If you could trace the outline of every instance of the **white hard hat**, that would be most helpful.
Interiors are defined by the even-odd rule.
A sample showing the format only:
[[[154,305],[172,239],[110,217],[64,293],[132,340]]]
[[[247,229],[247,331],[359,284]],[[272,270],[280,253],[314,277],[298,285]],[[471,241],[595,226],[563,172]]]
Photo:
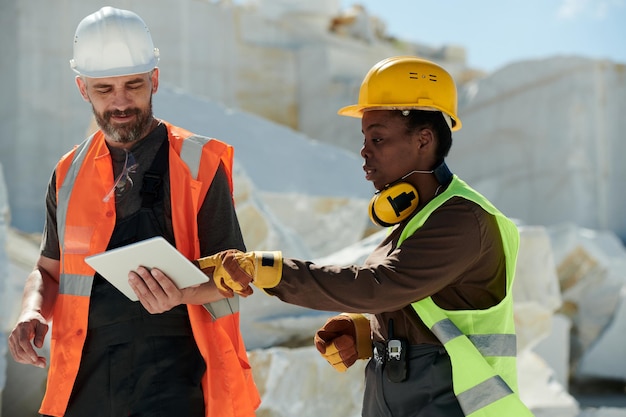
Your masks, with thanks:
[[[98,11],[84,18],[77,27],[74,38],[73,57],[70,61],[71,68],[80,75],[92,78],[110,77],[145,73],[154,69],[157,65],[159,58],[159,49],[154,47],[150,32],[144,21],[136,14],[130,11],[118,9],[111,7],[103,7]]]

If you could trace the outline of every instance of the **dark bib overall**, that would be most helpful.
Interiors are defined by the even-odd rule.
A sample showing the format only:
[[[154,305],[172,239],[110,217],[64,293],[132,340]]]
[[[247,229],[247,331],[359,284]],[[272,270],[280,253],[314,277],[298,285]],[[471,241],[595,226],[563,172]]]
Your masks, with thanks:
[[[186,306],[182,304],[163,314],[149,314],[139,302],[132,302],[101,276],[96,274],[91,294],[88,331],[80,367],[70,399],[66,417],[117,417],[126,416],[145,417],[204,416],[204,400],[200,381],[207,367],[193,338]],[[163,236],[173,244],[175,237],[166,235],[164,226],[163,175],[167,166],[167,141],[165,139],[145,177],[141,191],[142,207],[133,214],[117,221],[108,246],[111,249],[156,236]]]
[[[408,363],[406,380],[399,382],[391,382],[384,371],[389,362],[385,357],[385,348],[383,344],[375,342],[374,354],[368,363],[365,370],[365,387],[362,416],[367,417],[464,417],[463,412],[454,394],[452,384],[452,369],[449,356],[443,347],[428,344],[408,346],[407,358]]]

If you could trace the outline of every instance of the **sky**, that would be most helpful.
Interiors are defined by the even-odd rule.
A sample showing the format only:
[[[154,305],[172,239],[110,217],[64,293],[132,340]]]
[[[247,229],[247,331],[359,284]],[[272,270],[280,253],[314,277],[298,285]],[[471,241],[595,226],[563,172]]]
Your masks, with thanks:
[[[362,4],[370,14],[379,17],[386,25],[388,34],[404,40],[412,41],[432,46],[457,45],[465,48],[468,66],[490,72],[515,61],[549,57],[557,55],[580,55],[593,58],[606,58],[626,64],[626,0],[421,0],[340,0],[341,9],[346,9],[356,3]]]

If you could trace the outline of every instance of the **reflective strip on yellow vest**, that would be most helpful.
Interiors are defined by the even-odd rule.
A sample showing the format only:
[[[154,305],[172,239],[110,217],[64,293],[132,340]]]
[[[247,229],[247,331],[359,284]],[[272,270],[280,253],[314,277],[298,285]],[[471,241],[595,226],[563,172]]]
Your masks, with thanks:
[[[101,199],[113,185],[112,163],[102,133],[98,132],[63,157],[57,166],[57,222],[61,253],[59,293],[54,309],[51,344],[51,357],[47,389],[40,410],[41,414],[64,415],[78,370],[87,329],[89,302],[94,272],[84,261],[85,257],[105,250],[115,224],[115,204],[113,198],[106,203]],[[194,337],[207,366],[207,371],[202,379],[207,417],[252,417],[261,400],[253,380],[244,344],[239,329],[238,299],[232,304],[218,303],[211,315],[203,306],[187,305]],[[167,127],[170,146],[169,159],[171,191],[172,219],[177,249],[190,260],[200,256],[197,222],[197,214],[220,163],[225,168],[232,192],[232,174],[233,152],[231,147],[214,139],[194,136],[189,132],[164,122]]]
[[[505,356],[516,357],[516,336],[513,334],[472,334],[467,336],[482,356]],[[443,344],[455,338],[464,335],[450,319],[446,318],[434,324],[431,328],[431,330]]]
[[[461,180],[455,174],[451,183],[443,193],[432,200],[412,218],[401,233],[398,246],[422,226],[432,212],[452,197],[458,196],[474,202],[496,218],[502,238],[506,262],[506,296],[498,305],[482,310],[445,310],[436,305],[430,296],[411,305],[421,319],[431,330],[444,346],[450,357],[452,367],[453,389],[465,415],[473,417],[498,417],[502,416],[521,417],[533,416],[531,412],[521,401],[517,393],[516,340],[511,293],[519,244],[519,234],[515,225],[494,207],[491,203]]]

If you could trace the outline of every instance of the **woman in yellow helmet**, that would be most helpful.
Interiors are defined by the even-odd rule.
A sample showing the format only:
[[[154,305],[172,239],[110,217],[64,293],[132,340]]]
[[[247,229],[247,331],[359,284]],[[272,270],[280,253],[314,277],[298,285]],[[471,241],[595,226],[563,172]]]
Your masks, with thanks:
[[[321,354],[339,371],[344,371],[358,359],[371,358],[366,368],[366,381],[362,415],[366,417],[392,417],[532,416],[517,396],[516,346],[511,293],[519,241],[518,228],[482,196],[449,171],[444,161],[452,144],[452,132],[462,127],[457,112],[457,94],[453,78],[439,65],[416,57],[400,56],[381,61],[370,70],[362,83],[358,103],[341,109],[338,114],[360,118],[364,139],[361,151],[366,179],[378,190],[369,207],[370,216],[375,223],[389,227],[389,233],[361,266],[316,265],[302,260],[282,258],[281,252],[251,252],[227,251],[216,257],[198,259],[199,265],[213,275],[218,286],[226,293],[251,294],[250,283],[285,302],[320,310],[347,312],[329,320],[316,334],[315,343]]]

